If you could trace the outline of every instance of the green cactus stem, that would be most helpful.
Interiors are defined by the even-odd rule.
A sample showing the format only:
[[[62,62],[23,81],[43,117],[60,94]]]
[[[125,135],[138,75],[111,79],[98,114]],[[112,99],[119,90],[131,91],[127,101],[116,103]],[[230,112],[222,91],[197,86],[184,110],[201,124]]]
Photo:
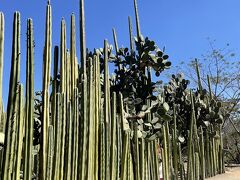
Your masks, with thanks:
[[[71,66],[71,92],[72,96],[74,93],[74,89],[76,85],[77,82],[75,81],[77,80],[76,75],[76,70],[75,72],[76,66],[76,43],[75,26],[75,16],[73,13],[71,16],[71,26],[70,43],[70,58],[71,64],[70,62]]]
[[[14,13],[13,30],[12,53],[11,69],[9,87],[9,91],[7,109],[7,113],[5,131],[5,137],[4,142],[5,146],[3,154],[3,160],[2,169],[1,180],[5,180],[9,179],[8,174],[9,167],[10,163],[9,161],[10,153],[11,142],[12,122],[17,101],[16,103],[17,94],[16,94],[20,77],[20,15],[19,11]]]
[[[137,0],[134,0],[134,4],[135,14],[136,24],[137,36],[139,40],[141,36],[140,24],[138,11]]]
[[[51,58],[52,38],[52,12],[50,3],[48,0],[48,4],[46,10],[46,15],[45,36],[44,56],[43,61],[43,90],[42,94],[43,98],[43,105],[42,130],[41,138],[40,155],[40,180],[44,180],[46,176],[47,156],[48,135],[49,117],[49,94],[50,80],[51,66],[50,68],[51,62]]]
[[[81,82],[82,80],[82,92],[81,105],[83,113],[82,114],[82,118],[84,122],[82,122],[83,124],[83,131],[81,144],[82,148],[81,155],[81,165],[79,166],[80,178],[77,179],[85,180],[85,175],[86,171],[85,166],[86,168],[86,156],[87,142],[87,118],[87,83],[86,64],[86,42],[85,23],[84,3],[84,0],[80,0],[80,45],[81,53],[80,51],[81,57],[81,61],[82,77]]]
[[[59,179],[60,163],[60,158],[61,146],[61,142],[62,124],[62,108],[61,95],[62,94],[58,93],[56,95],[56,115],[55,119],[56,121],[56,125],[54,131],[55,131],[54,148],[53,166],[53,180],[55,180]]]
[[[1,11],[0,13],[0,127],[1,127],[2,124],[3,127],[3,111],[2,94],[2,87],[3,71],[3,66],[4,60],[3,62],[4,52],[4,25],[5,27],[4,22],[4,15]],[[0,129],[0,133],[1,132],[1,128]]]
[[[24,105],[23,100],[24,102],[24,95],[23,86],[21,83],[19,90],[19,97],[21,97],[17,100],[19,100],[18,104],[19,120],[17,132],[17,144],[16,161],[14,175],[15,175],[13,179],[20,180],[20,174],[21,162],[22,154],[23,144],[24,128],[25,130],[24,124],[25,126],[23,111],[24,113]]]
[[[111,152],[110,159],[110,165],[111,171],[110,169],[111,176],[111,180],[115,180],[117,177],[116,170],[117,168],[116,163],[117,165],[116,152],[116,147],[117,149],[116,142],[116,134],[117,136],[116,132],[117,124],[116,119],[117,121],[116,116],[117,115],[116,108],[116,94],[117,93],[113,92],[112,99],[112,116],[111,120],[112,118],[111,128],[112,132],[111,130],[111,150],[110,154]]]
[[[178,148],[176,147],[178,147],[177,142],[177,129],[176,114],[176,105],[174,105],[173,108],[173,119],[174,123],[173,134],[173,165],[176,178],[178,175],[178,156],[177,152]]]
[[[26,77],[26,113],[25,118],[26,116],[25,129],[26,129],[25,134],[25,140],[26,138],[25,145],[25,158],[24,175],[24,179],[27,180],[31,180],[32,178],[32,159],[33,139],[33,123],[34,107],[34,48],[33,27],[33,23],[31,19],[28,19],[27,38],[27,62],[26,68],[27,66]]]
[[[53,170],[52,168],[53,164],[53,160],[54,146],[54,136],[53,127],[51,124],[48,128],[48,151],[47,166],[46,176],[46,180],[51,180],[52,178],[52,174]]]

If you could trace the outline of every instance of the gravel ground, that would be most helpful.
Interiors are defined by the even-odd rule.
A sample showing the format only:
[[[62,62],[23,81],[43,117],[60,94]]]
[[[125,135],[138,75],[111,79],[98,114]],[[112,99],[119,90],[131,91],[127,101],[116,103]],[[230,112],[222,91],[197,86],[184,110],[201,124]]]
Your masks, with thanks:
[[[216,177],[209,178],[206,180],[240,180],[240,167],[234,167],[230,168],[226,168],[226,172],[223,174],[215,176]]]

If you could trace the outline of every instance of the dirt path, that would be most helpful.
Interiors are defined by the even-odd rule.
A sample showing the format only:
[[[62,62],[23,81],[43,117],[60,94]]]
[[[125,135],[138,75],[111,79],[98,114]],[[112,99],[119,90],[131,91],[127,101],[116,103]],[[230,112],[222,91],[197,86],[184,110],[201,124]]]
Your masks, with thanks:
[[[231,168],[226,168],[226,172],[223,174],[215,176],[216,177],[209,178],[206,180],[240,180],[240,167],[235,167]]]

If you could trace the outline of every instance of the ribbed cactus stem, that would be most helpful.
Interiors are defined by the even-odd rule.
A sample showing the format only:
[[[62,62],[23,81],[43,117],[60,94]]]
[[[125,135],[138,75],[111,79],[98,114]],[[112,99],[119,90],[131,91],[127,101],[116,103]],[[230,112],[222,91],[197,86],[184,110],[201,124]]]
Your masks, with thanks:
[[[111,162],[110,166],[111,170],[110,169],[111,176],[111,180],[113,180],[117,179],[117,175],[116,173],[117,165],[116,167],[117,162],[116,155],[116,147],[117,149],[116,142],[116,134],[117,136],[116,132],[117,124],[116,120],[117,122],[116,115],[117,115],[116,108],[116,94],[117,93],[113,92],[112,99],[112,115],[111,132],[111,155],[110,164]]]
[[[73,95],[74,93],[74,89],[76,85],[76,73],[75,69],[76,63],[76,43],[75,26],[75,16],[73,13],[71,16],[71,25],[70,42],[70,50],[71,72],[71,92],[72,90],[71,94]]]
[[[54,144],[54,136],[53,127],[51,124],[48,128],[48,152],[47,167],[46,176],[46,180],[51,180],[52,178],[53,169],[52,168],[53,164],[53,160]]]
[[[16,161],[14,175],[16,176],[12,177],[17,180],[20,180],[20,173],[21,163],[22,153],[23,145],[24,129],[25,129],[24,124],[24,105],[23,100],[24,102],[24,96],[23,85],[21,84],[19,88],[19,97],[21,98],[18,98],[19,102],[18,103],[18,114],[19,122],[18,120],[17,139],[17,144],[16,149],[17,147],[16,157]]]
[[[25,132],[25,140],[26,138],[25,145],[25,152],[24,179],[27,180],[31,180],[32,178],[32,158],[33,138],[33,128],[34,102],[34,47],[33,28],[33,24],[32,19],[28,19],[27,30],[27,57],[26,68],[27,66],[26,73],[26,112],[25,119],[26,117],[25,127],[26,131]]]
[[[93,111],[94,113],[93,104],[93,79],[92,72],[93,68],[92,64],[93,62],[92,58],[89,58],[89,69],[88,73],[89,81],[89,98],[88,105],[89,109],[88,114],[88,128],[89,126],[88,135],[88,141],[89,139],[88,146],[88,176],[87,176],[89,180],[93,179],[93,170],[92,166],[93,160],[93,154],[94,146],[93,148],[94,138],[93,134],[94,135],[93,131],[94,129],[93,122],[94,124]]]
[[[66,54],[66,101],[69,102],[71,98],[71,79],[72,81],[71,76],[71,67],[70,54],[69,49],[67,49]]]
[[[145,142],[143,137],[141,138],[140,147],[140,172],[141,180],[144,180],[145,178]]]
[[[187,173],[187,178],[190,180],[191,180],[191,179],[193,175],[193,166],[192,168],[193,162],[193,152],[192,154],[193,150],[193,142],[192,144],[193,138],[193,131],[195,111],[194,109],[193,98],[192,92],[190,90],[191,104],[191,112],[190,129],[188,139],[188,156]]]
[[[140,170],[139,155],[139,148],[138,133],[138,123],[136,122],[134,122],[134,144],[135,164],[136,162],[135,169],[135,177],[136,179],[140,179]]]
[[[133,34],[132,25],[132,21],[130,16],[128,16],[128,20],[129,30],[130,46],[131,53],[134,49],[134,43]]]
[[[3,158],[2,171],[1,178],[2,180],[6,180],[10,177],[8,177],[9,164],[10,166],[9,160],[11,143],[11,139],[12,125],[14,118],[13,118],[16,105],[16,100],[17,96],[16,91],[17,93],[18,84],[20,77],[20,15],[19,11],[14,13],[13,30],[12,53],[11,68],[9,87],[8,103],[7,108],[7,113],[5,131],[5,137],[4,142],[5,146],[3,154]]]
[[[176,110],[176,106],[174,103],[173,110],[173,119],[174,123],[173,134],[173,165],[176,178],[178,175],[178,156],[177,152],[178,148],[177,143],[177,125],[176,118],[177,120],[176,115],[177,117]]]
[[[212,165],[211,167],[210,153],[210,149],[209,136],[209,131],[208,129],[210,128],[206,128],[206,132],[205,130],[206,136],[205,134],[206,143],[205,141],[206,147],[206,152],[205,150],[206,154],[206,170],[205,174],[206,172],[206,177],[210,177],[211,175],[211,169]]]
[[[61,124],[60,129],[61,127],[61,132],[60,139],[61,137],[60,153],[60,164],[59,175],[59,179],[63,179],[64,177],[64,169],[65,161],[64,163],[65,152],[65,148],[66,144],[65,140],[66,132],[66,118],[67,120],[66,115],[67,110],[66,106],[67,108],[66,101],[66,94],[63,93],[61,97],[62,106],[61,119]]]
[[[167,131],[167,126],[166,121],[163,127],[163,154],[162,154],[164,159],[163,161],[164,175],[164,179],[169,180],[170,178],[169,171],[170,173],[169,168],[170,166],[169,165],[168,150],[168,145],[169,141],[168,143],[167,133],[168,129]]]
[[[113,28],[112,31],[113,31],[113,35],[115,48],[116,56],[118,54],[119,50],[117,37],[115,28]]]
[[[4,25],[5,27],[4,20],[4,15],[1,11],[0,14],[0,126],[2,123],[2,113],[3,109],[2,98],[2,87],[3,71],[3,66],[4,60],[3,62],[4,52]]]
[[[121,176],[120,176],[121,178],[119,179],[123,180],[127,179],[127,163],[128,159],[129,143],[129,132],[125,131],[124,130],[123,139],[123,152],[121,164]]]
[[[204,150],[205,152],[204,142],[204,138],[202,126],[200,126],[200,153],[199,155],[201,170],[200,174],[201,172],[201,179],[204,180],[205,178],[205,166],[206,168],[205,163],[205,154]]]
[[[221,173],[225,173],[225,159],[224,161],[225,157],[224,159],[223,148],[223,139],[222,130],[220,130],[220,156],[221,160],[220,158],[222,168],[221,166]]]
[[[65,93],[66,91],[66,26],[65,21],[63,18],[61,21],[61,27],[60,44],[60,91],[61,93]]]
[[[95,117],[95,150],[95,155],[94,166],[95,180],[98,180],[98,176],[99,162],[99,139],[100,141],[99,134],[100,121],[101,101],[101,92],[100,87],[101,89],[100,80],[100,68],[99,59],[99,55],[98,53],[95,57],[94,55],[94,68],[95,90],[94,94],[95,99],[94,103],[95,105],[95,109],[94,113]]]
[[[73,116],[74,120],[73,125],[74,136],[73,143],[74,151],[73,164],[73,179],[75,179],[76,180],[78,175],[78,166],[79,160],[78,162],[79,154],[79,120],[78,101],[78,90],[75,86],[74,91],[74,102],[73,100],[74,106],[73,104],[74,109]]]
[[[119,49],[117,36],[115,28],[113,28],[112,31],[113,31],[113,35],[115,48],[116,57],[118,57],[118,55]],[[118,67],[120,71],[122,68],[122,64],[119,64]],[[118,59],[118,61],[121,61],[121,59]]]
[[[185,175],[184,164],[182,160],[182,156],[181,143],[178,143],[178,147],[179,157],[179,167],[180,175],[180,179],[183,180],[185,179]]]
[[[61,23],[60,45],[60,82],[61,102],[62,105],[61,108],[61,113],[60,118],[61,116],[60,124],[61,124],[60,128],[61,130],[60,137],[61,141],[60,143],[59,168],[59,173],[54,175],[54,179],[56,176],[56,179],[63,179],[64,175],[63,176],[64,170],[64,163],[65,145],[66,125],[66,120],[67,104],[66,106],[67,100],[67,79],[68,75],[67,68],[67,58],[66,31],[66,24],[64,18],[62,18]]]
[[[106,150],[106,179],[109,179],[110,177],[110,168],[109,170],[110,164],[110,134],[109,127],[110,123],[109,114],[110,101],[109,94],[109,82],[108,65],[108,44],[107,40],[104,40],[104,114],[105,130]]]
[[[212,99],[212,95],[211,84],[210,76],[208,75],[207,74],[208,87],[210,99]]]
[[[72,120],[72,111],[71,102],[68,102],[67,106],[68,108],[68,112],[67,119],[68,119],[67,123],[66,146],[65,162],[64,179],[68,180],[72,180],[72,151],[73,153],[72,144],[72,128],[73,130],[72,123],[73,125]]]
[[[138,11],[137,0],[134,0],[134,4],[135,14],[136,24],[137,36],[139,40],[141,36],[140,23]]]
[[[87,138],[87,123],[86,125],[87,117],[87,83],[86,64],[86,42],[85,23],[84,3],[84,0],[80,0],[80,43],[81,53],[80,51],[81,57],[81,61],[82,77],[81,82],[82,80],[82,96],[81,101],[82,113],[83,127],[82,142],[81,163],[79,173],[80,171],[80,178],[78,179],[85,180],[86,175],[85,177],[86,169],[85,170],[86,164],[86,155],[87,141],[86,136]]]
[[[199,67],[198,61],[199,60],[195,59],[195,63],[197,76],[198,80],[198,88],[200,92],[202,92],[202,88],[201,77]]]
[[[53,125],[54,130],[57,126],[56,121],[56,95],[58,91],[58,64],[59,54],[59,50],[58,46],[55,46],[54,49],[54,61],[53,72],[52,89],[52,93],[51,110],[51,120],[50,124]],[[55,133],[55,130],[54,131]]]
[[[195,179],[198,180],[200,179],[200,174],[199,169],[200,171],[199,164],[200,164],[199,160],[199,156],[198,152],[195,152]]]
[[[45,36],[45,44],[44,48],[43,67],[43,90],[42,94],[43,98],[43,102],[42,129],[41,139],[40,152],[40,180],[44,180],[46,176],[47,156],[48,136],[49,116],[49,92],[50,80],[51,66],[50,68],[51,62],[51,58],[52,38],[52,13],[51,6],[52,5],[48,4],[46,10],[46,15]]]
[[[105,180],[105,173],[106,175],[105,171],[106,173],[105,166],[106,168],[105,163],[106,159],[105,161],[106,156],[105,153],[106,155],[105,150],[106,146],[105,145],[105,126],[104,122],[100,122],[100,159],[99,157],[100,161],[99,171],[100,176],[100,180]]]
[[[54,131],[55,136],[54,143],[55,144],[54,149],[53,166],[53,180],[55,180],[59,179],[60,159],[61,142],[62,124],[61,117],[62,119],[62,108],[61,95],[62,94],[58,93],[56,95],[56,112],[55,116],[56,125],[54,129],[55,133]]]

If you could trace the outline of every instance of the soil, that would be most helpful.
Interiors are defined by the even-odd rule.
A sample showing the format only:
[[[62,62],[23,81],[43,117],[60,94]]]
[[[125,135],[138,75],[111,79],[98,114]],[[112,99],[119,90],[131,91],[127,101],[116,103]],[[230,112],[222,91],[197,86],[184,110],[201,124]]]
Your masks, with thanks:
[[[208,178],[206,179],[209,180],[240,180],[240,167],[226,167],[226,172],[223,174],[218,175],[214,177]]]

